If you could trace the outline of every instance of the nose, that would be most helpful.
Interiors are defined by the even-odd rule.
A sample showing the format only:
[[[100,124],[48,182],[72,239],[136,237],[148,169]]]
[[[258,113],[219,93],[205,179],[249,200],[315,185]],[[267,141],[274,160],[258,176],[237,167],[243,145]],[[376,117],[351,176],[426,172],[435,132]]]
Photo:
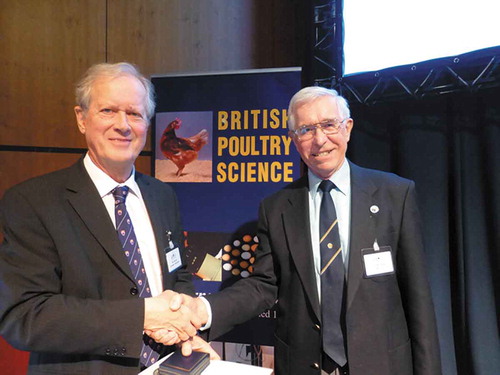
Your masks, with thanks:
[[[126,132],[130,130],[130,123],[129,125],[127,114],[123,111],[118,111],[116,117],[115,126],[118,130],[122,132]]]
[[[320,144],[321,145],[325,143],[327,139],[327,137],[322,128],[320,127],[316,127],[314,131],[313,140],[316,144]]]

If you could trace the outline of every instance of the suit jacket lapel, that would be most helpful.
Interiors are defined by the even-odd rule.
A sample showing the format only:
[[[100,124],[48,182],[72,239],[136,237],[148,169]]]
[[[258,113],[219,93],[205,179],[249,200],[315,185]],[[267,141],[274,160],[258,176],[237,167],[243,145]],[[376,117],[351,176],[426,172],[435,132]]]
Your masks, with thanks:
[[[128,262],[123,254],[121,245],[112,222],[99,194],[83,165],[83,158],[72,167],[72,173],[68,179],[67,184],[67,199],[69,203],[74,209],[91,233],[115,263],[127,277],[134,281]]]
[[[350,240],[349,263],[347,289],[347,310],[350,307],[358,289],[360,282],[363,278],[364,270],[362,262],[361,249],[372,246],[375,239],[375,224],[371,217],[370,208],[373,204],[373,195],[377,189],[373,182],[367,177],[362,168],[350,163],[351,175],[351,209]]]
[[[298,188],[294,189],[290,189],[289,203],[289,207],[283,211],[282,215],[286,236],[289,242],[291,255],[305,291],[310,300],[313,309],[319,321],[321,315],[320,311],[314,264],[311,241],[310,231],[308,199],[308,177],[304,177],[297,182],[299,182]]]

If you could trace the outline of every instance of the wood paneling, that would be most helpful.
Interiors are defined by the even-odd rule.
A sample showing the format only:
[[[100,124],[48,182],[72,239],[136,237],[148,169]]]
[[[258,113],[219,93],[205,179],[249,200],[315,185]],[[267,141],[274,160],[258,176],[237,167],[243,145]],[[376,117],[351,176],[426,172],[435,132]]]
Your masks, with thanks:
[[[139,65],[145,74],[164,74],[180,72],[196,72],[219,71],[292,66],[298,66],[300,62],[296,46],[297,41],[294,26],[296,8],[291,1],[266,1],[244,0],[233,1],[221,0],[146,0],[128,3],[125,8],[122,0],[109,0],[108,25],[108,61],[129,61]]]
[[[101,0],[53,0],[49,1],[19,0],[14,1],[2,0],[0,15],[0,88],[0,124],[1,144],[60,147],[83,147],[82,139],[75,131],[75,121],[72,109],[74,105],[74,83],[91,64],[105,60],[105,31],[106,23],[105,2]]]
[[[50,153],[30,152],[11,152],[5,151],[0,153],[0,197],[2,197],[5,190],[14,185],[27,179],[57,170],[69,166],[78,160],[82,156],[78,154]],[[142,173],[151,175],[151,158],[148,156],[139,156],[136,162],[136,169]]]
[[[75,162],[82,155],[74,154],[52,153],[22,152],[12,152],[4,151],[0,153],[0,198],[6,189],[14,185],[27,179],[57,170],[68,166]]]

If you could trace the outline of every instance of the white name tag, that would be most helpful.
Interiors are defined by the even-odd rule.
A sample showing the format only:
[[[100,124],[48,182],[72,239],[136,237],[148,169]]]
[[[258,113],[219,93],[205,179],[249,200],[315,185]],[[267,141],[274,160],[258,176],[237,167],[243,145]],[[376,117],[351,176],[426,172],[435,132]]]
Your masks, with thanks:
[[[166,259],[169,272],[171,273],[180,267],[181,267],[182,263],[181,257],[180,255],[180,251],[178,247],[175,248],[167,252],[166,253]]]
[[[377,251],[373,249],[362,249],[363,257],[363,262],[365,270],[365,276],[368,277],[380,276],[394,273],[394,266],[391,253],[391,247],[383,246]]]

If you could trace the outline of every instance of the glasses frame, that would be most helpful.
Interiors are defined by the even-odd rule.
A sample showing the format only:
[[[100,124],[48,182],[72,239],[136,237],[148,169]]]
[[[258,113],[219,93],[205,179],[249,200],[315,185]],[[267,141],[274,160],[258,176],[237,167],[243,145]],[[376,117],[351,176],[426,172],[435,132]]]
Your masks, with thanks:
[[[339,120],[335,118],[330,120],[326,120],[315,124],[303,125],[294,130],[290,130],[290,133],[294,135],[297,139],[303,141],[304,135],[299,135],[299,131],[303,129],[309,129],[312,131],[305,134],[311,134],[311,139],[315,137],[315,132],[311,132],[319,129],[326,135],[331,135],[338,134],[341,128],[345,121],[351,118],[347,117],[342,120]],[[325,132],[325,125],[334,125],[334,132]],[[308,140],[307,135],[305,140]]]

